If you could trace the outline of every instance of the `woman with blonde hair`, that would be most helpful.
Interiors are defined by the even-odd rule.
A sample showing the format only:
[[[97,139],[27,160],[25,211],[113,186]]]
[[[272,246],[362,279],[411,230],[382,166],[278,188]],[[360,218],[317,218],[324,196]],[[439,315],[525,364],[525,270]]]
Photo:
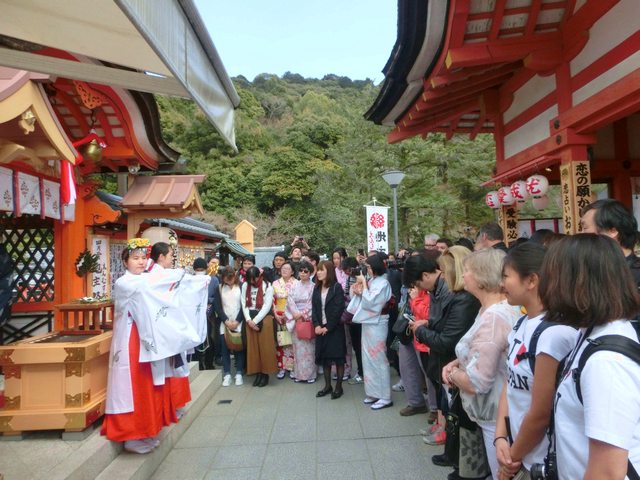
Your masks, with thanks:
[[[422,261],[424,266],[417,265],[409,275],[409,280],[414,279],[414,285],[430,292],[431,298],[429,319],[412,322],[411,327],[417,340],[430,348],[430,357],[425,369],[428,377],[439,389],[437,399],[439,412],[448,413],[448,400],[446,391],[442,387],[442,368],[456,358],[455,349],[458,342],[472,325],[480,307],[480,302],[471,294],[464,290],[463,269],[464,258],[471,254],[470,250],[461,246],[452,246],[437,259],[437,269],[434,262]],[[434,445],[444,444],[446,440],[445,423],[441,413],[438,420],[429,431],[423,430],[423,442]],[[454,465],[457,454],[457,446],[451,445],[443,455],[436,455],[432,459],[436,465]]]
[[[465,289],[480,301],[481,308],[473,324],[456,345],[455,350],[457,358],[446,365],[442,372],[442,382],[450,388],[454,401],[459,419],[465,414],[471,422],[477,424],[473,429],[463,426],[463,421],[459,421],[461,429],[465,427],[468,432],[460,432],[460,437],[467,436],[469,441],[464,445],[461,440],[460,456],[462,461],[462,451],[475,444],[477,451],[486,451],[487,457],[494,479],[498,479],[498,466],[493,442],[495,434],[498,403],[507,373],[506,360],[509,334],[520,313],[519,307],[509,305],[502,290],[502,264],[506,253],[497,249],[485,249],[473,253],[463,259],[463,280]]]

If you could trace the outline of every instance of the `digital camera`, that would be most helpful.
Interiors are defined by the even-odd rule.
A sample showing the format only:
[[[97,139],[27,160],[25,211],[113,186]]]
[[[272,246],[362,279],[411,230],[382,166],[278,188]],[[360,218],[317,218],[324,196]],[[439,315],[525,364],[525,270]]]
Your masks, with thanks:
[[[543,463],[536,463],[532,464],[530,472],[530,476],[532,480],[558,480],[557,469],[556,456],[555,452],[550,452],[545,458]]]

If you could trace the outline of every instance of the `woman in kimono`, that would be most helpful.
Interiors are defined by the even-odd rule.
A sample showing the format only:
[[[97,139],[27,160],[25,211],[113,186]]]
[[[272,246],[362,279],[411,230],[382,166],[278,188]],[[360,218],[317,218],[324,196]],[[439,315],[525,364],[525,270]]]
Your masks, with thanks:
[[[174,248],[169,244],[165,242],[156,242],[152,247],[150,251],[150,257],[147,263],[146,272],[156,272],[159,270],[169,269],[173,268],[174,260]],[[172,401],[176,408],[176,414],[179,419],[184,415],[184,407],[191,399],[190,385],[188,376],[175,376],[173,377],[168,377],[167,382],[169,383],[172,397]],[[186,352],[184,352],[182,360],[186,366],[186,358]]]
[[[372,410],[377,410],[389,407],[393,405],[391,398],[390,368],[386,353],[386,343],[389,318],[387,306],[392,295],[391,286],[384,276],[385,268],[382,258],[377,255],[372,255],[366,259],[365,263],[370,279],[368,283],[363,275],[358,276],[356,282],[351,289],[352,298],[348,310],[354,314],[352,322],[362,324],[362,353],[364,380],[366,397],[363,401],[365,405],[370,405]]]
[[[115,316],[113,324],[113,339],[109,362],[109,379],[107,391],[107,403],[101,433],[113,442],[124,442],[124,450],[136,453],[148,453],[161,443],[156,437],[163,427],[177,421],[169,385],[154,385],[150,362],[139,362],[141,343],[137,325],[135,300],[146,280],[142,274],[145,270],[149,240],[140,238],[134,238],[128,242],[127,248],[122,252],[122,260],[126,269],[125,274],[117,280],[113,292],[113,297],[115,304]]]
[[[286,320],[285,311],[288,297],[291,290],[297,281],[294,277],[293,267],[290,263],[286,262],[280,266],[279,271],[280,277],[272,284],[274,291],[274,316],[279,327],[286,328]],[[290,376],[293,377],[294,363],[293,345],[287,345],[285,346],[277,346],[277,362],[279,370],[277,378],[282,379],[286,376],[286,371],[290,371]]]
[[[314,286],[310,279],[313,268],[311,264],[303,260],[299,262],[298,271],[300,279],[295,283],[290,292],[287,301],[285,313],[287,320],[287,326],[292,333],[294,361],[294,374],[296,382],[301,382],[314,383],[316,378],[315,351],[315,339],[306,340],[298,337],[295,327],[297,322],[307,321],[311,322],[312,306],[312,297]]]
[[[246,281],[241,288],[241,294],[242,310],[245,321],[247,337],[247,375],[257,374],[253,386],[263,387],[269,383],[269,374],[277,372],[276,354],[273,317],[270,313],[273,305],[273,289],[271,285],[264,281],[259,268],[252,266],[246,272]]]
[[[332,262],[327,260],[320,263],[317,270],[317,282],[313,292],[312,301],[312,315],[316,338],[315,352],[316,364],[323,367],[323,373],[326,387],[317,392],[317,397],[323,397],[330,394],[332,399],[340,398],[343,394],[342,384],[343,378],[346,352],[345,329],[340,320],[345,307],[344,302],[344,292],[341,285],[336,280],[335,268]],[[335,365],[337,374],[335,391],[332,387],[331,382],[331,365]]]

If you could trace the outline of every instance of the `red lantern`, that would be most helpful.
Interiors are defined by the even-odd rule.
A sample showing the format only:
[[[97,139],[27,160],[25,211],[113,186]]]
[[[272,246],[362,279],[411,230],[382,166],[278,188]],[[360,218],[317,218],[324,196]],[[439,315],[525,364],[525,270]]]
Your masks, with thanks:
[[[491,208],[495,209],[500,208],[500,202],[498,196],[498,192],[494,191],[493,191],[486,193],[485,201],[487,205]]]
[[[527,186],[525,181],[520,180],[515,182],[511,185],[511,192],[517,203],[524,203],[529,196],[529,194],[527,190]]]
[[[547,193],[549,185],[548,179],[541,175],[536,174],[529,177],[526,181],[527,190],[529,194],[535,198],[539,198],[543,196]]]
[[[511,192],[511,188],[506,186],[505,187],[501,187],[498,191],[498,196],[500,204],[505,206],[512,205],[515,201],[515,199]]]

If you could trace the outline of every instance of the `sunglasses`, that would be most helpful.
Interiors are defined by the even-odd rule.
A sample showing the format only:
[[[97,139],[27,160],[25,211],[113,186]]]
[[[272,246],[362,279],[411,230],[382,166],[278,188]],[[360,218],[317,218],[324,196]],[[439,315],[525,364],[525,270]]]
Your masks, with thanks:
[[[300,268],[299,273],[309,273],[311,272],[307,269],[301,269]]]

